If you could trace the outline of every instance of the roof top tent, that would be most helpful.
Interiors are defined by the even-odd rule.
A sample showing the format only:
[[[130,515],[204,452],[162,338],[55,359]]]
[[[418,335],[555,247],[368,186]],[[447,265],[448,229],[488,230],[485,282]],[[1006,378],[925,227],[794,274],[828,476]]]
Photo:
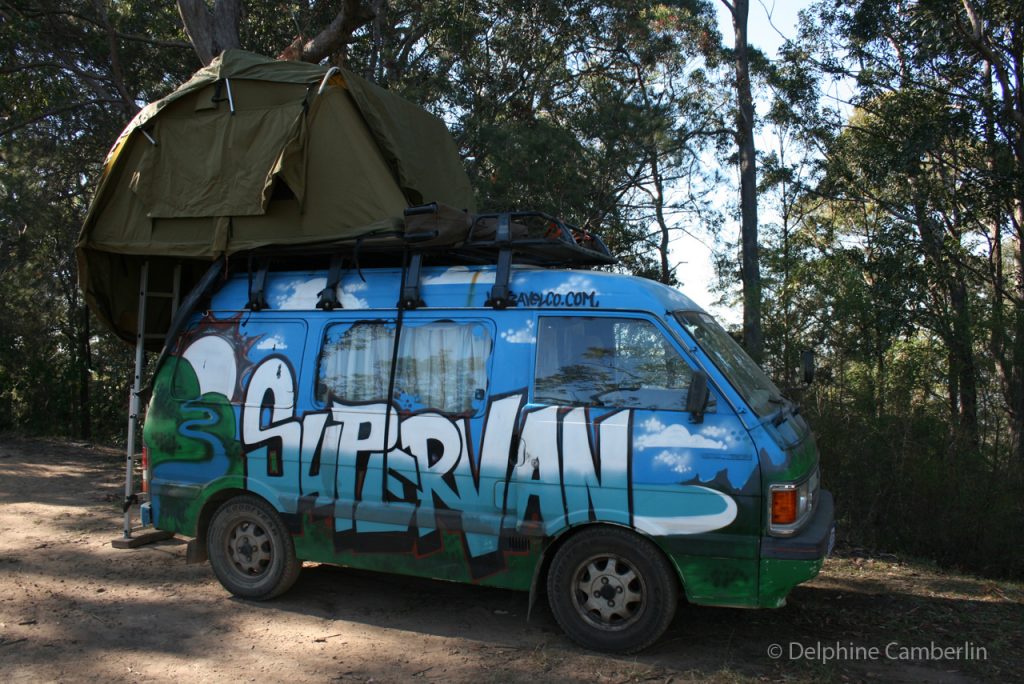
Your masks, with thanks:
[[[164,291],[172,291],[176,266],[180,269],[180,287],[188,291],[214,259],[269,245],[295,245],[343,241],[366,236],[402,236],[404,208],[435,201],[472,212],[474,196],[456,148],[443,122],[416,106],[344,70],[303,63],[276,61],[243,51],[229,50],[168,96],[145,107],[124,130],[110,151],[77,246],[81,288],[98,317],[125,341],[134,342],[138,323],[136,288],[143,262],[150,261],[150,281]],[[163,333],[170,323],[171,301],[151,301],[146,332]],[[146,347],[159,350],[163,335],[154,335]]]
[[[423,305],[417,290],[422,259],[459,263],[496,263],[498,276],[488,304],[500,307],[509,304],[508,271],[512,260],[545,265],[587,265],[615,263],[600,239],[538,212],[473,216],[473,192],[455,146],[443,122],[419,107],[340,68],[274,60],[243,51],[228,50],[168,96],[145,107],[124,129],[109,153],[76,248],[80,284],[90,308],[105,325],[137,348],[134,381],[130,399],[124,512],[124,537],[114,545],[129,548],[154,539],[132,536],[130,506],[135,501],[133,467],[145,350],[156,351],[172,343],[174,329],[219,281],[224,266],[246,268],[251,273],[250,309],[263,306],[261,287],[270,259],[329,259],[331,278],[338,278],[343,264],[402,263],[406,269],[398,309]],[[330,287],[320,294],[319,308],[332,308],[338,304]]]
[[[171,94],[145,107],[125,128],[109,153],[76,248],[80,285],[91,310],[123,340],[136,344],[135,378],[130,403],[123,545],[132,545],[129,508],[133,500],[134,443],[145,349],[160,349],[177,309],[180,293],[192,291],[220,258],[269,245],[294,245],[335,242],[373,236],[379,239],[402,238],[404,208],[433,200],[472,211],[472,189],[445,124],[420,108],[344,70],[303,63],[276,61],[242,51],[227,51]]]

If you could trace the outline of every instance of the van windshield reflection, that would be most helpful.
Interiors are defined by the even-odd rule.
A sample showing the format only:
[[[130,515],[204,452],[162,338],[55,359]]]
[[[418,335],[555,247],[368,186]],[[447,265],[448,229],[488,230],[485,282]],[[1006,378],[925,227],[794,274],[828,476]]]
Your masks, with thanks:
[[[771,380],[743,349],[712,317],[704,312],[675,312],[674,316],[715,364],[750,407],[760,418],[777,411],[780,405],[784,402],[781,393]]]

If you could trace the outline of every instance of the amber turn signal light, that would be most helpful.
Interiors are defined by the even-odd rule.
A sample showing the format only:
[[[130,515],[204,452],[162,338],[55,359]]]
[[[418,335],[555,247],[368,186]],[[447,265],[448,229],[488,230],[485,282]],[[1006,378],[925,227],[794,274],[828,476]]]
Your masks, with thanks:
[[[789,489],[785,490],[778,490],[772,491],[771,514],[771,522],[775,525],[786,525],[794,523],[797,518],[797,505],[798,497],[796,489]]]

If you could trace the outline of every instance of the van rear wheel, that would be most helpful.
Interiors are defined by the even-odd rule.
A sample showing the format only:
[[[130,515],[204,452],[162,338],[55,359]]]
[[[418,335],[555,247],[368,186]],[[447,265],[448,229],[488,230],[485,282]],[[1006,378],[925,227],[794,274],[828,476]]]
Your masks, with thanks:
[[[651,645],[664,633],[673,618],[678,600],[678,586],[674,572],[659,549],[647,539],[623,529],[610,527],[597,527],[584,530],[569,539],[558,551],[549,570],[547,584],[549,603],[556,619],[567,635],[582,646],[596,650],[620,653],[634,653]]]
[[[207,538],[208,555],[214,572],[221,584],[234,595],[253,600],[268,600],[288,591],[298,576],[301,565],[295,554],[293,542],[277,512],[266,501],[253,496],[243,495],[231,499],[217,510],[211,522]]]

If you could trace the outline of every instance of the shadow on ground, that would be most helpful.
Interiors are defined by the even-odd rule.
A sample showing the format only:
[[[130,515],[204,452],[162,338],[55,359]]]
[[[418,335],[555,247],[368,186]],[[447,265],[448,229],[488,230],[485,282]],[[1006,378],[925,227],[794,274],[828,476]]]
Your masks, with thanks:
[[[523,593],[315,565],[306,567],[293,591],[269,603],[250,603],[230,597],[213,578],[207,565],[185,566],[183,542],[174,540],[122,552],[108,545],[120,529],[118,452],[8,438],[0,445],[0,593],[0,668],[12,681],[96,677],[118,680],[230,677],[301,681],[419,678],[452,681],[534,681],[538,678],[579,681],[798,679],[802,680],[879,678],[888,681],[961,681],[1012,678],[1024,670],[1024,607],[1019,586],[945,574],[927,567],[891,562],[830,561],[820,579],[793,592],[787,607],[771,611],[751,611],[681,605],[671,628],[659,642],[640,656],[622,657],[593,654],[577,647],[559,631],[542,597],[527,622],[527,597]],[[962,657],[900,657],[904,648],[966,646]]]

